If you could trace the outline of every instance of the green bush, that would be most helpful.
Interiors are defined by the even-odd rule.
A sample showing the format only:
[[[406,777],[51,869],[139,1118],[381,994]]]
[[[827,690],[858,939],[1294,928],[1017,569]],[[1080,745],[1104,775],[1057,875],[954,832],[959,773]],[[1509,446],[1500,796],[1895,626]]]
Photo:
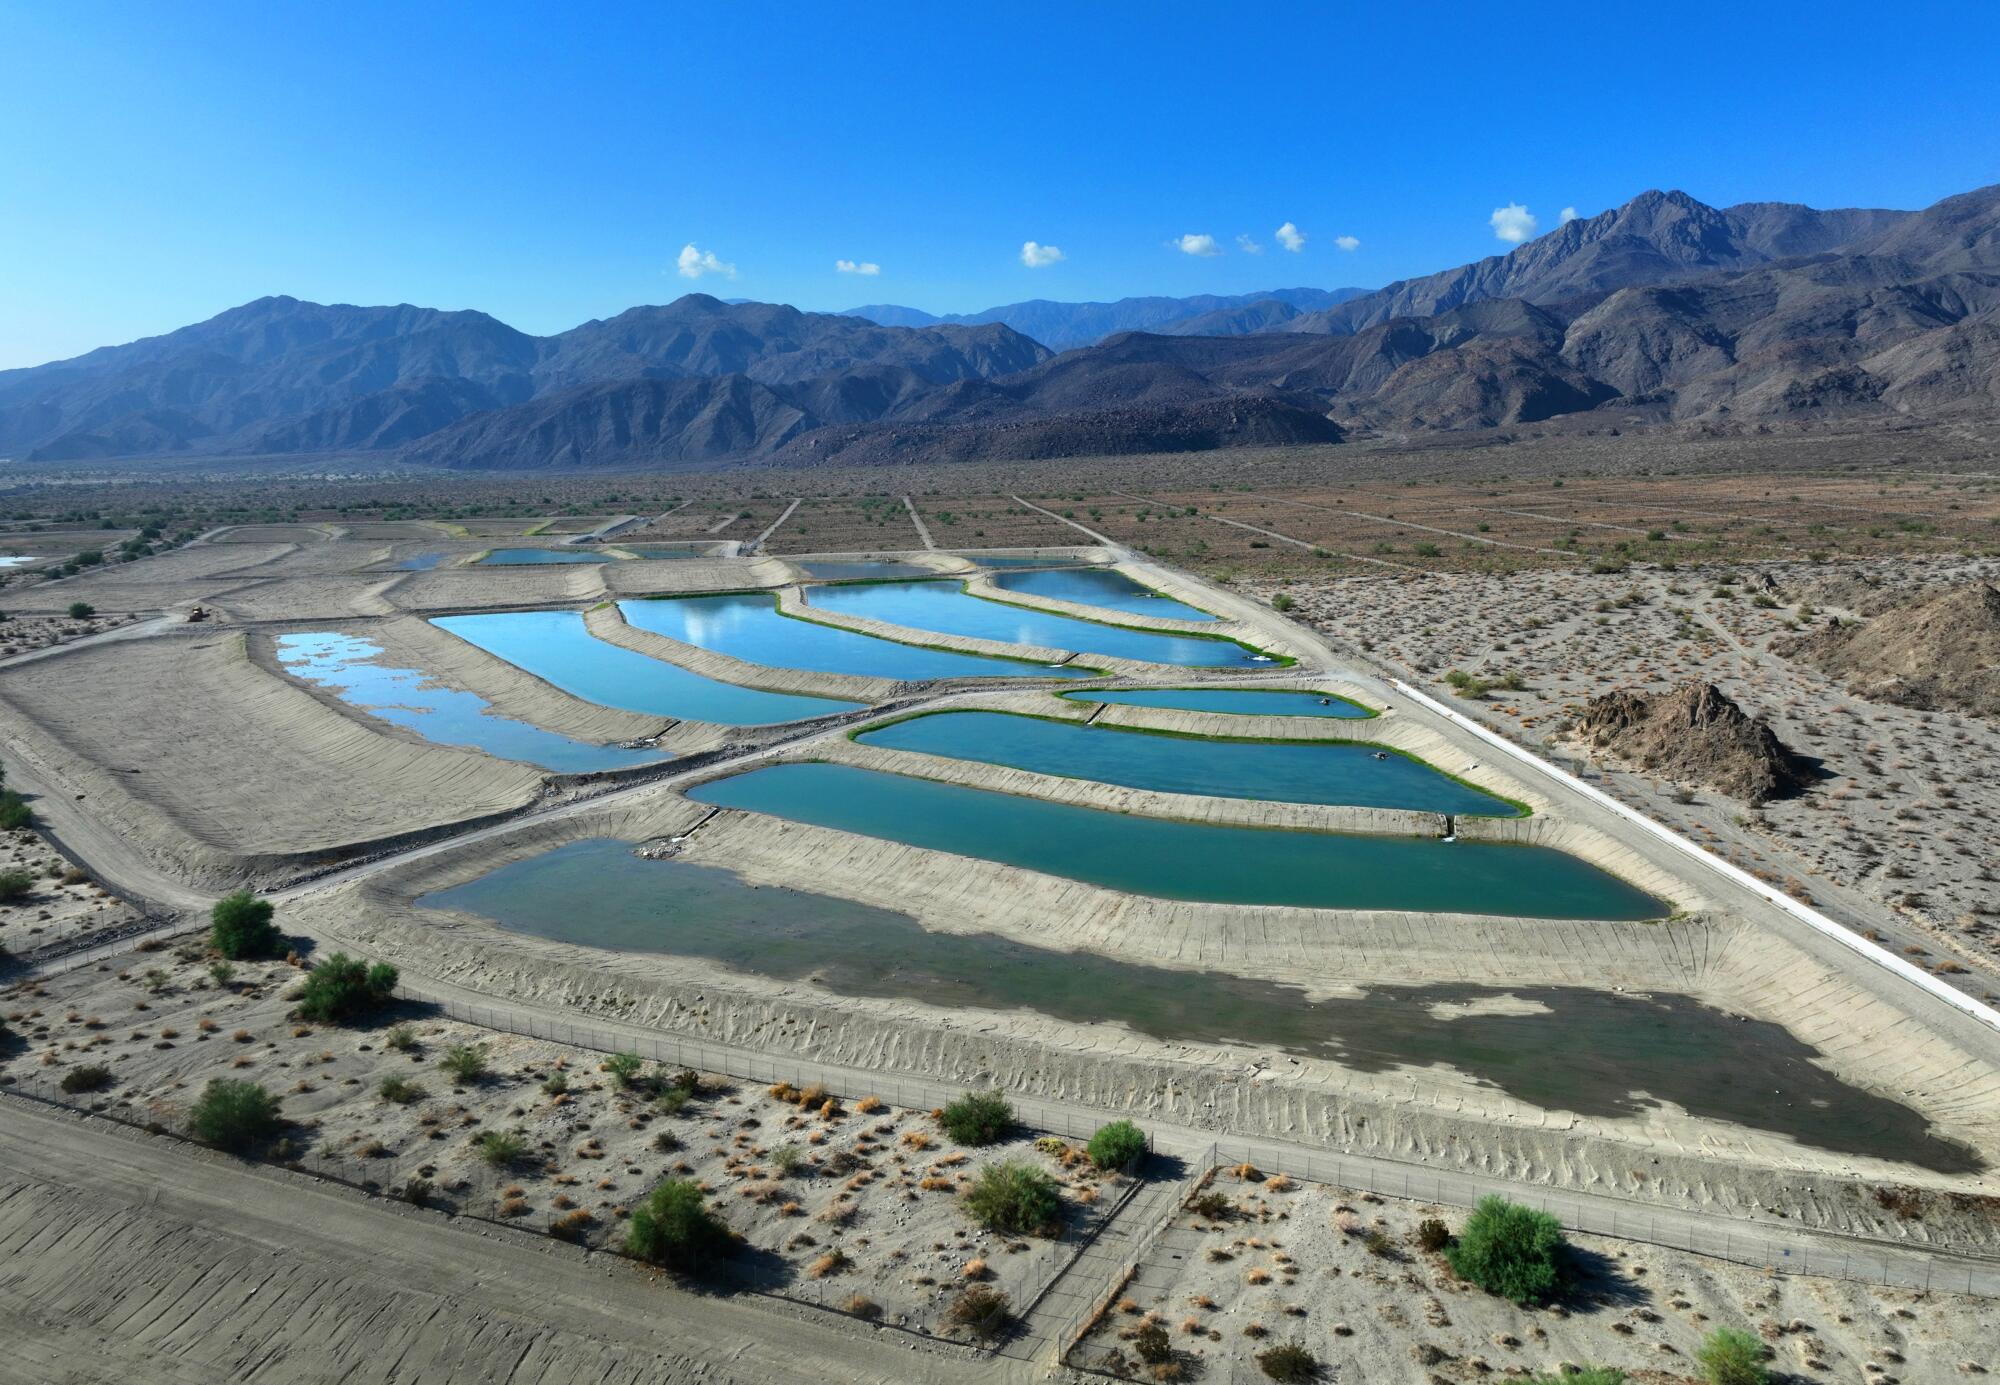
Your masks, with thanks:
[[[1561,1258],[1565,1245],[1558,1220],[1553,1217],[1493,1195],[1481,1200],[1457,1242],[1444,1253],[1455,1274],[1495,1294],[1522,1305],[1545,1302],[1555,1296],[1561,1286]]]
[[[1288,594],[1280,592],[1274,595],[1271,599],[1272,608],[1280,613],[1289,612],[1294,608],[1295,602],[1294,598]]]
[[[997,1093],[968,1093],[943,1108],[940,1118],[943,1128],[958,1143],[977,1146],[991,1144],[999,1140],[1012,1128],[1014,1117],[1011,1105]]]
[[[1118,1120],[1101,1127],[1091,1138],[1086,1149],[1095,1167],[1105,1170],[1121,1170],[1131,1167],[1147,1148],[1146,1139],[1142,1131],[1130,1121]]]
[[[257,899],[246,891],[237,891],[217,901],[212,910],[211,942],[224,957],[233,960],[268,957],[276,952],[283,939],[271,922],[275,907],[268,901]]]
[[[1271,1379],[1283,1382],[1304,1382],[1316,1378],[1320,1370],[1320,1363],[1301,1343],[1291,1342],[1277,1345],[1257,1355],[1256,1360],[1264,1375]]]
[[[88,1064],[71,1069],[61,1078],[60,1087],[66,1093],[75,1094],[99,1091],[111,1084],[113,1075],[110,1068],[103,1064]]]
[[[1057,1184],[1046,1172],[1029,1165],[1010,1161],[983,1166],[963,1199],[967,1211],[980,1225],[999,1232],[1051,1234],[1060,1221],[1061,1202]]]
[[[1168,1331],[1161,1322],[1144,1323],[1133,1335],[1132,1344],[1135,1352],[1143,1363],[1150,1365],[1158,1365],[1172,1360],[1175,1354]]]
[[[614,1078],[619,1088],[628,1089],[632,1087],[645,1061],[635,1052],[623,1052],[615,1054],[605,1062],[604,1067]]]
[[[695,1273],[732,1251],[735,1241],[725,1224],[707,1209],[701,1189],[692,1179],[668,1179],[653,1189],[644,1202],[632,1210],[627,1232],[626,1251],[635,1257],[682,1272]]]
[[[448,1049],[440,1060],[440,1067],[453,1078],[455,1082],[464,1083],[477,1081],[485,1075],[487,1070],[486,1057],[483,1047],[475,1045],[457,1045]]]
[[[521,1160],[527,1151],[526,1139],[520,1134],[511,1132],[489,1131],[479,1137],[475,1142],[475,1147],[480,1157],[490,1165],[497,1167],[509,1166]]]
[[[34,820],[33,811],[18,792],[9,789],[0,792],[0,830],[19,830],[31,826]]]
[[[190,1130],[196,1139],[231,1151],[240,1151],[274,1133],[281,1124],[278,1099],[259,1085],[243,1080],[213,1079],[206,1085],[191,1111],[189,1121]]]
[[[336,953],[312,969],[299,993],[296,1013],[301,1018],[321,1022],[340,1022],[380,1006],[390,998],[398,981],[398,969],[387,963],[366,964],[343,953]]]
[[[67,610],[68,615],[74,619],[86,619],[95,615],[95,608],[87,602],[78,601],[71,603]]]
[[[391,1076],[383,1079],[379,1085],[378,1092],[383,1099],[396,1104],[409,1104],[422,1098],[424,1094],[422,1088],[415,1083],[402,1077]]]
[[[36,879],[30,871],[19,869],[0,870],[0,902],[12,902],[20,899],[32,892]]]
[[[403,1053],[414,1053],[418,1048],[418,1041],[413,1031],[406,1025],[396,1025],[390,1029],[384,1041],[388,1048]]]
[[[1761,1339],[1747,1332],[1719,1327],[1706,1339],[1695,1357],[1707,1385],[1768,1385],[1770,1375],[1765,1363],[1771,1355],[1770,1349]]]

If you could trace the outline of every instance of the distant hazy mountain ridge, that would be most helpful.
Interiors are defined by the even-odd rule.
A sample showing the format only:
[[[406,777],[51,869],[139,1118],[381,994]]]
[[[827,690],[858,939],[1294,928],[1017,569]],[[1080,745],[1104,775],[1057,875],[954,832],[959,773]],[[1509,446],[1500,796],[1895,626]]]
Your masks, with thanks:
[[[694,295],[537,339],[477,312],[330,306],[267,298],[174,333],[27,370],[0,372],[0,454],[42,461],[184,453],[393,451],[418,464],[482,468],[687,466],[727,461],[846,464],[1103,454],[1336,441],[1354,434],[1505,426],[1609,407],[1654,418],[1694,420],[2000,412],[2000,186],[1956,196],[1920,212],[1814,209],[1770,202],[1715,209],[1679,192],[1652,192],[1489,259],[1372,291],[1313,290],[1073,304],[1034,301],[949,320],[884,305],[837,315]]]

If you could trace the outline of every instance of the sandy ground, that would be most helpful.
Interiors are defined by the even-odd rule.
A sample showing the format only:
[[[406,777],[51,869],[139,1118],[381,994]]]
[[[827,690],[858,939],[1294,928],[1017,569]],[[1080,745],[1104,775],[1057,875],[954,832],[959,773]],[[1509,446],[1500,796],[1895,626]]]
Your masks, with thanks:
[[[1225,1203],[1215,1216],[1185,1206],[1070,1361],[1143,1379],[1156,1378],[1137,1358],[1132,1336],[1148,1322],[1166,1327],[1185,1379],[1244,1382],[1261,1379],[1254,1356],[1281,1342],[1300,1342],[1339,1379],[1435,1385],[1592,1365],[1620,1367],[1636,1382],[1682,1382],[1698,1374],[1693,1359],[1706,1335],[1722,1326],[1758,1334],[1772,1346],[1772,1368],[1790,1381],[1944,1382],[2000,1370],[1989,1331],[1990,1304],[1983,1299],[1764,1273],[1719,1261],[1598,1237],[1576,1236],[1575,1286],[1555,1307],[1525,1310],[1457,1279],[1442,1255],[1418,1247],[1417,1224],[1435,1217],[1457,1232],[1465,1212],[1265,1175],[1247,1167],[1218,1170],[1203,1190]]]
[[[628,1210],[664,1177],[695,1178],[747,1248],[738,1267],[758,1288],[941,1337],[965,1337],[944,1315],[966,1284],[985,1283],[1024,1307],[1065,1263],[1126,1187],[1119,1175],[1096,1173],[1073,1147],[1026,1132],[982,1149],[959,1146],[928,1113],[898,1109],[866,1095],[831,1099],[814,1089],[760,1088],[709,1075],[685,1105],[657,1102],[650,1069],[629,1090],[604,1068],[604,1055],[426,1017],[421,1007],[396,1007],[357,1027],[297,1024],[288,1014],[301,972],[287,962],[244,962],[217,973],[215,956],[199,943],[141,954],[127,970],[87,969],[12,991],[0,1005],[16,1038],[0,1055],[0,1083],[44,1091],[90,1065],[108,1065],[112,1077],[91,1103],[131,1121],[183,1130],[188,1106],[210,1078],[255,1080],[283,1098],[287,1142],[276,1156],[396,1195],[418,1180],[438,1205],[480,1217],[508,1219],[589,1246],[621,1245]],[[1065,1233],[1057,1238],[987,1233],[962,1210],[960,1196],[979,1167],[1013,1161],[1045,1170],[1063,1186]],[[477,1046],[487,1061],[485,1076],[457,1082],[439,1064],[460,1045]],[[522,1137],[523,1155],[498,1167],[482,1157],[477,1141],[494,1130]],[[383,1081],[399,1080],[415,1090],[391,1100]],[[399,1024],[409,1037],[401,1050],[389,1038]]]
[[[1749,871],[1870,928],[1918,962],[1988,996],[2000,987],[2000,944],[1988,834],[1976,829],[2000,810],[2000,729],[1978,717],[1864,702],[1804,662],[1780,658],[1769,646],[1807,621],[1856,612],[1829,602],[1859,571],[1895,590],[1993,577],[2000,563],[1978,559],[1867,563],[1836,570],[1804,562],[1674,572],[1566,573],[1259,584],[1259,594],[1291,596],[1297,617],[1445,696],[1444,673],[1458,668],[1485,678],[1517,673],[1525,685],[1469,702],[1466,709],[1519,740],[1562,756],[1578,753],[1564,732],[1577,709],[1595,695],[1618,688],[1662,689],[1692,677],[1712,681],[1749,712],[1767,717],[1785,744],[1823,762],[1826,779],[1803,794],[1753,810],[1706,789],[1692,791],[1613,764],[1609,787],[1650,814],[1704,842]]]
[[[0,872],[25,871],[36,879],[32,892],[20,899],[0,904],[0,950],[20,955],[55,942],[105,933],[134,921],[139,912],[101,887],[87,872],[51,847],[41,833],[31,828],[0,833]]]

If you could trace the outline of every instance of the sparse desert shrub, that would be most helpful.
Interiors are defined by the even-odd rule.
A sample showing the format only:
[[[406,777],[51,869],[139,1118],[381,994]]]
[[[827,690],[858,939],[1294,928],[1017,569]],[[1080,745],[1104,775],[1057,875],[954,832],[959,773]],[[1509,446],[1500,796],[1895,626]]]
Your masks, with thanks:
[[[1448,1228],[1444,1222],[1435,1218],[1427,1218],[1420,1222],[1415,1230],[1414,1238],[1419,1249],[1428,1253],[1435,1253],[1444,1250],[1451,1242],[1451,1236]]]
[[[1539,1374],[1527,1379],[1522,1385],[1627,1385],[1628,1377],[1622,1370],[1610,1367],[1585,1367],[1578,1370],[1567,1370],[1552,1374]]]
[[[669,1179],[659,1184],[631,1214],[625,1247],[632,1256],[682,1272],[696,1273],[731,1250],[734,1241],[726,1225],[707,1209],[700,1186],[688,1179]]]
[[[1295,605],[1294,597],[1282,592],[1274,595],[1271,599],[1271,604],[1274,610],[1282,613],[1291,611]]]
[[[0,870],[0,902],[11,902],[24,898],[33,891],[35,878],[30,871],[19,869]]]
[[[1695,1356],[1707,1385],[1768,1385],[1770,1376],[1766,1363],[1772,1353],[1764,1341],[1749,1333],[1727,1328],[1718,1328],[1708,1336]]]
[[[413,1052],[419,1047],[415,1034],[407,1025],[396,1025],[390,1029],[384,1040],[387,1047],[398,1052],[405,1053]]]
[[[823,1279],[851,1266],[853,1259],[837,1247],[826,1252],[813,1261],[806,1270],[808,1277],[815,1279]]]
[[[1523,1305],[1545,1302],[1557,1293],[1561,1280],[1560,1258],[1566,1246],[1556,1217],[1490,1195],[1481,1200],[1456,1244],[1444,1253],[1455,1274],[1499,1296]]]
[[[455,1045],[447,1050],[440,1060],[439,1066],[458,1083],[476,1082],[487,1072],[485,1049],[477,1045]]]
[[[1089,1156],[1094,1166],[1104,1170],[1122,1170],[1131,1167],[1147,1148],[1146,1137],[1136,1125],[1127,1120],[1118,1120],[1101,1127],[1093,1135],[1087,1147]]]
[[[400,1194],[403,1200],[415,1206],[427,1206],[434,1192],[434,1187],[430,1181],[421,1177],[411,1177],[404,1185]]]
[[[566,1073],[559,1069],[544,1078],[541,1084],[541,1090],[546,1094],[552,1096],[559,1096],[565,1094],[569,1087],[568,1078]]]
[[[189,1128],[195,1139],[232,1151],[240,1151],[273,1134],[281,1124],[278,1099],[259,1085],[245,1080],[213,1079],[207,1083],[190,1113]]]
[[[527,1142],[523,1136],[513,1132],[489,1131],[480,1136],[474,1144],[480,1157],[491,1166],[498,1167],[510,1166],[522,1159],[527,1149]]]
[[[282,940],[272,923],[274,907],[269,901],[256,898],[246,891],[237,891],[217,901],[211,912],[211,942],[226,959],[237,960],[269,957],[276,953]]]
[[[605,1060],[604,1069],[611,1074],[620,1089],[628,1089],[633,1086],[643,1066],[643,1060],[637,1052],[620,1052]]]
[[[61,1079],[60,1086],[65,1093],[76,1094],[99,1091],[111,1084],[113,1075],[110,1068],[103,1064],[87,1064],[70,1069]]]
[[[1370,1229],[1364,1237],[1363,1244],[1368,1253],[1374,1256],[1385,1258],[1392,1255],[1394,1248],[1390,1236],[1378,1229]]]
[[[770,1162],[776,1174],[788,1176],[805,1163],[805,1151],[796,1144],[786,1143],[773,1151]]]
[[[978,1172],[965,1196],[965,1207],[975,1221],[991,1230],[1021,1234],[1050,1232],[1059,1222],[1061,1206],[1059,1190],[1053,1178],[1041,1170],[1022,1163],[1006,1162],[986,1165]]]
[[[399,978],[397,968],[387,963],[366,964],[343,953],[335,953],[309,972],[299,994],[295,1013],[301,1018],[321,1022],[342,1022],[380,1006],[391,997]]]
[[[17,791],[9,789],[0,792],[0,830],[20,830],[31,826],[34,820],[33,811]]]
[[[1164,1324],[1157,1322],[1144,1323],[1134,1332],[1131,1340],[1133,1349],[1143,1363],[1154,1366],[1174,1359],[1174,1349],[1170,1336]]]
[[[385,1100],[398,1105],[409,1104],[421,1099],[424,1094],[422,1088],[415,1083],[402,1077],[391,1076],[383,1079],[378,1087],[379,1095]]]
[[[1318,1360],[1299,1342],[1289,1342],[1275,1345],[1255,1357],[1264,1375],[1274,1380],[1284,1382],[1304,1382],[1316,1378],[1320,1369]]]
[[[576,1243],[583,1241],[589,1228],[595,1221],[595,1217],[588,1209],[579,1207],[569,1211],[549,1222],[548,1231],[550,1235]]]
[[[989,1339],[1001,1335],[1012,1320],[1011,1301],[1005,1292],[987,1285],[977,1284],[966,1288],[953,1301],[946,1314],[949,1323],[966,1328],[977,1336]]]
[[[842,1305],[842,1311],[854,1316],[869,1320],[877,1319],[882,1313],[881,1307],[872,1300],[861,1294],[857,1293],[848,1298]]]
[[[209,967],[210,978],[217,987],[225,988],[231,985],[236,975],[236,967],[228,960],[218,960]]]
[[[948,1134],[959,1143],[978,1146],[994,1143],[1001,1139],[1013,1125],[1014,1117],[1011,1105],[998,1093],[968,1093],[945,1107],[940,1114],[940,1122]]]
[[[1189,1205],[1191,1210],[1200,1216],[1213,1221],[1223,1220],[1232,1214],[1234,1206],[1228,1197],[1219,1192],[1210,1191],[1201,1194],[1193,1199]]]

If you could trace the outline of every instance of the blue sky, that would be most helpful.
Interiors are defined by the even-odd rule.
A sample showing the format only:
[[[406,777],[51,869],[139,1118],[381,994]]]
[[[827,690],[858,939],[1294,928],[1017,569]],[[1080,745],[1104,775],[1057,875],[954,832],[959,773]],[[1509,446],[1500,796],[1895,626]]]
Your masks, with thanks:
[[[1680,187],[1705,200],[1914,207],[2000,178],[2000,4],[1673,5],[1436,4],[720,5],[128,4],[0,1],[0,367],[30,364],[174,328],[261,295],[481,309],[538,334],[694,289],[828,309],[884,300],[952,312],[1034,297],[1072,299],[1382,283],[1508,249],[1489,222],[1496,208],[1521,203],[1545,232],[1567,206],[1589,216],[1651,186]],[[685,278],[677,262],[689,245],[733,269]],[[1031,239],[1062,257],[1031,268],[1021,254]],[[1213,236],[1217,254],[1186,254],[1187,237]],[[1305,236],[1296,254],[1278,244],[1285,222]]]

